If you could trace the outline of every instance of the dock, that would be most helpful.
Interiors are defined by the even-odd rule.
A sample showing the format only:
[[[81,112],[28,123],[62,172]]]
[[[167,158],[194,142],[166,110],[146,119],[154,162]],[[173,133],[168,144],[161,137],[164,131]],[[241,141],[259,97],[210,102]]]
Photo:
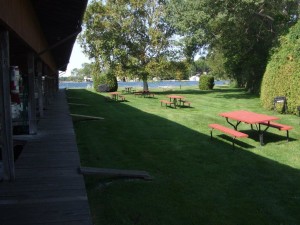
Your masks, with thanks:
[[[38,133],[35,135],[14,135],[14,141],[21,143],[26,143],[18,158],[15,162],[15,168],[16,180],[13,182],[0,181],[0,224],[3,225],[72,225],[92,225],[92,221],[88,201],[83,175],[78,172],[80,165],[80,160],[74,132],[72,120],[67,103],[65,90],[59,90],[51,103],[44,112],[43,118],[40,118],[38,124]]]

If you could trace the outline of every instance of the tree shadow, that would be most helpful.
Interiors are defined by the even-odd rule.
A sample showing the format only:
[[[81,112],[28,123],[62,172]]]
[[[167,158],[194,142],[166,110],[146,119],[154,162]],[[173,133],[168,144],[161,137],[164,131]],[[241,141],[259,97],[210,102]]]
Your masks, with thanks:
[[[99,178],[92,178],[86,179],[86,185],[89,191],[90,201],[96,221],[103,221],[104,216],[107,224],[130,224],[132,218],[138,215],[141,224],[175,224],[201,224],[204,220],[206,224],[297,224],[300,219],[299,213],[300,209],[300,174],[299,170],[262,156],[256,153],[256,146],[252,146],[246,142],[238,141],[233,152],[231,142],[226,135],[215,138],[211,142],[208,127],[199,131],[192,130],[183,125],[168,119],[160,117],[151,113],[151,108],[142,110],[134,107],[134,103],[124,104],[106,104],[104,96],[81,89],[67,90],[72,97],[81,96],[85,101],[96,106],[88,109],[91,115],[104,117],[104,121],[92,121],[88,123],[76,123],[77,137],[78,146],[81,153],[81,163],[85,166],[146,170],[155,178],[153,182],[147,183],[130,182],[126,183],[116,183],[98,191]],[[268,133],[265,140],[272,141],[283,137]],[[71,106],[71,110],[83,114],[87,108]],[[227,90],[220,90],[220,93],[225,94],[225,98],[232,98],[231,94],[226,95]],[[195,93],[203,94],[199,91],[182,91],[177,93]],[[256,139],[254,131],[250,131],[250,137]],[[105,213],[109,211],[114,212],[108,217]],[[180,117],[180,109],[175,114]],[[242,98],[248,99],[246,94]],[[258,150],[263,152],[263,147]]]
[[[234,140],[235,144],[235,148],[231,148],[234,149],[238,146],[248,149],[257,147],[252,145],[251,145],[242,141],[243,140],[236,140],[238,139]],[[233,140],[233,138],[228,136],[224,134],[217,134],[219,135],[215,135],[219,137],[219,138],[223,138],[222,139],[227,141],[228,142],[232,142]],[[213,137],[212,141],[215,141]]]
[[[224,89],[220,88],[215,88],[212,90],[206,90],[208,91],[193,89],[184,90],[178,89],[170,91],[156,92],[157,95],[167,95],[177,93],[175,94],[180,94],[185,95],[183,94],[189,95],[187,94],[200,95],[210,94],[214,93],[216,95],[213,97],[217,98],[234,99],[254,99],[258,97],[254,95],[247,92],[246,90],[242,89],[234,88],[232,89],[228,88]],[[241,91],[243,91],[242,93],[241,95]]]

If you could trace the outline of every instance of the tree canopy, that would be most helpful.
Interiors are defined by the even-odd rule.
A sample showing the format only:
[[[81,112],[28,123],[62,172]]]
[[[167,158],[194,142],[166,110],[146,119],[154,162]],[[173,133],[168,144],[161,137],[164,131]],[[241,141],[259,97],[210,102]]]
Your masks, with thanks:
[[[109,69],[113,71],[118,67],[118,71],[125,70],[134,76],[138,77],[144,81],[144,89],[148,90],[147,78],[149,73],[146,67],[151,63],[158,62],[166,55],[169,50],[169,38],[173,35],[173,30],[165,20],[166,17],[165,2],[161,0],[108,0],[104,1],[98,0],[92,0],[88,6],[84,20],[84,31],[80,36],[80,42],[86,54],[96,62],[95,64],[99,67],[96,71]]]
[[[144,81],[144,89],[148,89],[147,81],[148,77],[160,77],[163,73],[167,78],[169,67],[174,61],[175,53],[171,54],[173,42],[171,38],[176,34],[176,41],[180,46],[182,56],[178,57],[182,63],[195,64],[191,68],[196,68],[194,57],[204,50],[207,54],[205,60],[209,68],[205,69],[216,76],[235,80],[239,87],[244,87],[255,93],[259,93],[260,85],[272,48],[278,44],[278,37],[286,33],[298,20],[299,0],[224,0],[220,1],[206,0],[197,1],[191,0],[90,0],[84,19],[84,31],[80,36],[80,42],[85,52],[95,63],[96,69],[92,70],[97,74],[108,69],[114,73],[137,77]],[[184,72],[176,77],[185,77]],[[181,67],[186,71],[187,66]]]
[[[86,79],[84,78],[91,78],[92,74],[93,64],[86,63],[82,63],[84,64],[81,64],[81,68],[76,68],[72,69],[71,74],[71,76],[61,77],[60,78],[61,81],[69,81],[82,82]]]
[[[185,46],[186,56],[191,58],[203,47],[208,47],[209,57],[215,58],[218,53],[217,59],[221,56],[224,61],[224,66],[225,74],[236,80],[240,86],[246,87],[250,90],[257,92],[268,60],[270,50],[276,43],[278,36],[282,34],[298,20],[298,1],[292,0],[228,0],[218,1],[204,0],[200,1],[188,0],[171,0],[169,7],[169,20],[175,27],[178,33],[182,35]]]

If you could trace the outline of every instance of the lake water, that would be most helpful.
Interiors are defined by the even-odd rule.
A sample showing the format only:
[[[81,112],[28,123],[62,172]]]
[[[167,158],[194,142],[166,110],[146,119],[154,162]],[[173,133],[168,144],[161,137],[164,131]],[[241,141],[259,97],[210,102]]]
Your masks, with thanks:
[[[156,82],[148,82],[149,89],[150,88],[167,87],[194,86],[198,86],[200,82],[196,81],[158,81]],[[91,82],[60,82],[59,84],[59,88],[91,88],[93,87],[93,83]],[[142,88],[143,86],[143,82],[118,82],[118,87],[122,88],[123,87],[129,86],[134,87],[138,87]],[[228,81],[215,81],[215,85],[225,85],[229,83]]]

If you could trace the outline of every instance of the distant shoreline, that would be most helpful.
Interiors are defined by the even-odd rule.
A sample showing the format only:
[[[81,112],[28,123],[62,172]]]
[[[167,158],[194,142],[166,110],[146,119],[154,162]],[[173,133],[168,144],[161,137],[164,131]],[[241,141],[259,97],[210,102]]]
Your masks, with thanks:
[[[176,80],[165,80],[163,81],[149,81],[148,84],[149,88],[158,88],[163,86],[174,87],[194,86],[198,86],[199,85],[199,81],[195,81],[183,80],[180,81]],[[93,86],[93,82],[68,82],[64,81],[59,83],[59,88],[92,88]],[[120,88],[128,86],[137,87],[143,88],[143,82],[141,81],[136,81],[122,82],[122,81],[117,83]],[[218,86],[228,85],[230,81],[215,81],[215,85]]]

